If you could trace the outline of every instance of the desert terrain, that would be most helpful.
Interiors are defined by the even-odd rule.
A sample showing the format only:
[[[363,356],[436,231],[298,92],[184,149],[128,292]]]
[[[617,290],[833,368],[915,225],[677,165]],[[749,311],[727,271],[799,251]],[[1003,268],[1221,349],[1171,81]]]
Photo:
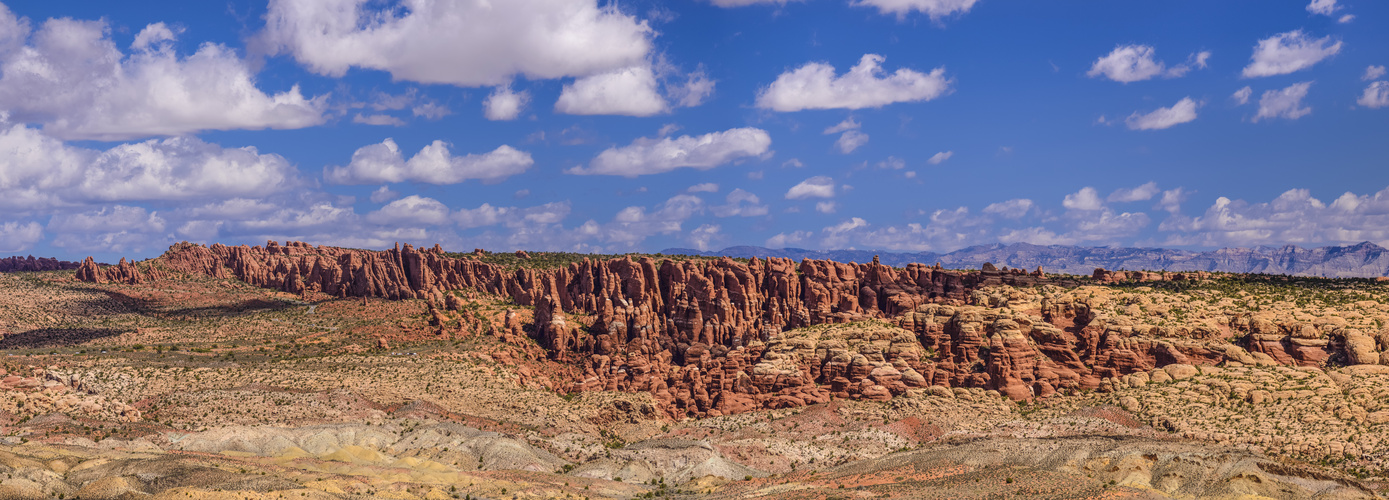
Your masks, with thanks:
[[[1389,286],[1378,281],[1233,274],[1097,272],[1089,276],[1054,276],[1042,270],[949,270],[916,264],[905,268],[806,260],[470,252],[404,248],[379,252],[274,243],[261,247],[179,245],[150,261],[0,274],[0,497],[120,499],[756,498],[1378,498],[1389,469]]]

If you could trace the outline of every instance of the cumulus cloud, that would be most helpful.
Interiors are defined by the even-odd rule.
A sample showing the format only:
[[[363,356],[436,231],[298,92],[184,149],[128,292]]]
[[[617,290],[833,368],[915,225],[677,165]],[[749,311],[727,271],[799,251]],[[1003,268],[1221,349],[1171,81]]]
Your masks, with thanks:
[[[1231,98],[1239,105],[1247,104],[1251,96],[1253,91],[1250,86],[1245,86],[1232,94]]]
[[[768,4],[783,5],[792,1],[804,1],[802,0],[710,0],[713,5],[726,8],[741,7],[762,4]]]
[[[946,151],[942,152],[938,152],[931,156],[927,161],[929,163],[933,165],[938,165],[950,159],[953,155],[953,151]]]
[[[453,220],[462,228],[472,228],[496,225],[502,225],[513,228],[538,228],[558,224],[570,214],[572,207],[569,202],[564,201],[523,208],[513,207],[496,207],[485,203],[474,209],[460,209],[452,215]]]
[[[1313,0],[1306,6],[1306,10],[1310,13],[1327,16],[1332,16],[1339,7],[1337,4],[1337,0]]]
[[[840,137],[836,141],[835,146],[842,153],[847,154],[867,143],[869,139],[868,135],[859,131],[861,124],[850,117],[839,123],[824,130],[822,134],[829,135],[840,133]]]
[[[1134,188],[1125,188],[1117,189],[1105,199],[1110,202],[1130,202],[1150,200],[1160,192],[1156,182],[1149,182]]]
[[[1371,65],[1367,67],[1365,72],[1362,76],[1362,81],[1367,81],[1374,80],[1386,74],[1386,66],[1381,65],[1379,66]]]
[[[1298,244],[1306,246],[1353,243],[1364,241],[1389,242],[1389,189],[1365,195],[1346,192],[1329,205],[1314,197],[1305,189],[1291,189],[1265,204],[1220,197],[1201,215],[1193,217],[1174,216],[1163,222],[1158,229],[1172,233],[1166,245],[1238,246]]]
[[[43,238],[43,227],[36,222],[21,223],[17,222],[7,222],[0,225],[0,253],[11,253],[25,251]]]
[[[1175,125],[1194,121],[1197,117],[1196,109],[1201,105],[1187,96],[1170,107],[1160,108],[1145,114],[1135,112],[1124,121],[1130,130],[1157,130],[1169,128]]]
[[[606,241],[627,247],[631,247],[655,234],[667,234],[679,232],[684,222],[693,216],[704,211],[704,202],[694,195],[683,194],[674,196],[653,210],[648,211],[645,207],[635,206],[627,207],[616,214],[613,221],[596,229],[602,234]]]
[[[508,86],[499,86],[484,100],[484,115],[488,120],[501,121],[507,121],[516,119],[529,101],[530,97],[526,91],[515,92]]]
[[[1066,195],[1063,201],[1063,206],[1068,209],[1074,210],[1089,211],[1099,210],[1104,206],[1096,190],[1092,187],[1085,187],[1073,194]]]
[[[835,142],[835,146],[841,153],[846,154],[850,153],[868,142],[869,138],[868,134],[855,130],[850,130],[843,133]]]
[[[497,181],[527,171],[534,163],[531,154],[503,145],[488,153],[453,156],[447,143],[437,140],[423,148],[407,161],[394,141],[388,138],[381,143],[363,147],[354,152],[351,162],[345,166],[330,166],[324,168],[324,178],[333,184],[370,184],[395,183],[408,181],[435,184],[455,184],[468,180]]]
[[[705,224],[698,227],[689,234],[688,240],[697,250],[706,251],[711,249],[712,242],[723,239],[723,235],[720,232],[722,226],[715,224]]]
[[[386,225],[436,225],[443,224],[449,221],[450,210],[443,203],[431,198],[411,195],[388,204],[376,211],[367,214],[367,220],[377,224]]]
[[[880,13],[885,15],[890,14],[895,15],[900,18],[914,11],[920,12],[928,15],[931,19],[935,20],[955,14],[963,14],[968,12],[978,0],[854,0],[851,5],[873,7],[878,9]]]
[[[823,132],[823,134],[828,135],[839,133],[850,130],[861,129],[861,124],[851,117],[835,125],[827,128]]]
[[[928,101],[941,96],[950,91],[951,80],[946,78],[943,66],[925,74],[902,67],[890,75],[885,75],[881,65],[886,58],[876,54],[864,54],[857,65],[843,75],[837,75],[834,67],[826,63],[814,62],[781,74],[773,83],[760,91],[755,104],[760,108],[783,112],[817,109],[849,109],[878,108],[892,103]]]
[[[716,82],[708,77],[702,69],[687,75],[685,83],[667,87],[667,91],[676,104],[682,107],[694,107],[700,105],[714,93]]]
[[[692,193],[699,192],[709,192],[711,193],[719,191],[719,185],[715,183],[700,183],[687,188],[687,191]]]
[[[1013,199],[1003,202],[993,203],[985,207],[982,212],[986,214],[992,214],[1009,219],[1017,219],[1022,217],[1028,213],[1034,206],[1034,202],[1029,199]]]
[[[815,176],[805,180],[789,189],[784,197],[787,199],[830,198],[835,196],[835,184],[832,178],[825,176]]]
[[[1258,114],[1252,119],[1255,123],[1264,119],[1277,118],[1283,118],[1294,120],[1311,113],[1311,108],[1302,106],[1302,101],[1307,94],[1312,82],[1300,82],[1280,90],[1271,90],[1263,93],[1259,102]]]
[[[358,114],[353,117],[353,123],[382,126],[404,126],[405,122],[398,118],[390,115],[380,114],[364,115]]]
[[[1381,108],[1389,106],[1389,81],[1375,81],[1368,85],[1361,96],[1357,101],[1359,105],[1370,108]]]
[[[1251,63],[1242,70],[1242,76],[1246,78],[1262,77],[1286,74],[1309,68],[1319,62],[1338,53],[1342,46],[1342,42],[1332,42],[1332,37],[1312,38],[1301,30],[1296,30],[1275,35],[1259,41],[1251,57]]]
[[[78,251],[127,252],[138,252],[166,246],[171,238],[164,234],[167,222],[155,212],[136,206],[115,205],[88,212],[55,215],[50,220],[47,230],[55,235],[51,242],[53,246]]]
[[[372,192],[369,198],[372,203],[382,203],[400,198],[400,193],[391,189],[387,186],[383,185],[376,190]]]
[[[836,212],[838,207],[837,203],[833,201],[824,201],[820,202],[817,202],[815,207],[817,212],[825,214],[831,214]]]
[[[666,172],[685,167],[707,170],[741,159],[760,156],[768,153],[771,143],[770,136],[763,130],[755,128],[738,128],[697,136],[682,135],[676,138],[639,138],[627,146],[610,148],[602,152],[585,167],[575,167],[568,169],[566,173],[581,175],[619,175],[629,177]]]
[[[718,217],[725,217],[738,216],[749,217],[766,215],[770,208],[765,205],[761,205],[759,197],[738,187],[725,197],[726,204],[711,207],[713,214]]]
[[[179,137],[118,145],[103,151],[70,146],[24,125],[14,125],[0,131],[0,206],[15,209],[32,209],[92,202],[166,201],[265,195],[291,188],[300,183],[293,167],[284,157],[260,153],[254,147],[226,148],[190,137]]]
[[[1118,82],[1127,83],[1146,80],[1156,77],[1174,78],[1183,76],[1194,68],[1205,68],[1211,53],[1207,51],[1191,54],[1187,63],[1168,68],[1164,62],[1154,60],[1155,48],[1147,45],[1120,45],[1108,54],[1096,60],[1086,75],[1093,78],[1102,76]]]
[[[669,111],[668,105],[658,91],[658,82],[651,66],[641,65],[618,69],[613,71],[580,78],[571,84],[565,85],[555,105],[555,110],[561,113],[579,115],[604,115],[651,116]]]
[[[249,66],[230,49],[220,44],[205,43],[191,56],[179,57],[170,42],[177,34],[162,24],[148,26],[137,35],[132,54],[122,53],[111,40],[109,27],[104,20],[49,19],[31,33],[28,19],[16,17],[8,8],[0,5],[0,26],[7,26],[12,47],[0,51],[0,109],[6,109],[13,121],[42,124],[45,133],[63,139],[121,140],[160,135],[180,135],[206,130],[303,128],[324,123],[325,98],[305,98],[297,87],[271,95],[258,89]]]
[[[1176,214],[1180,212],[1181,203],[1182,205],[1191,194],[1180,187],[1175,189],[1163,191],[1162,196],[1154,208],[1160,209],[1168,212],[1171,214]]]
[[[509,0],[501,2],[450,2],[410,0],[395,4],[346,0],[330,0],[308,3],[289,0],[272,0],[267,8],[265,30],[258,36],[262,47],[271,54],[288,53],[314,73],[341,78],[352,67],[388,71],[394,79],[470,87],[504,85],[520,74],[532,80],[587,76],[644,63],[650,51],[653,32],[646,23],[613,7],[599,7],[597,0]]]

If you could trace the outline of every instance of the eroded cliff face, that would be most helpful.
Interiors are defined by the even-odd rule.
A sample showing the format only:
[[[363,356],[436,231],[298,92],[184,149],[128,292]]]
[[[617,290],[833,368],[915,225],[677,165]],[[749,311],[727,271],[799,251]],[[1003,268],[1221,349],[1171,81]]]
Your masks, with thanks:
[[[0,258],[0,272],[37,272],[75,269],[79,267],[79,263],[67,261],[62,261],[52,258],[36,258],[30,254],[27,258],[16,256]]]
[[[1355,330],[1319,329],[1316,340],[1295,327],[1248,319],[1224,325],[1157,329],[1099,314],[1085,298],[1057,295],[1039,300],[1011,295],[989,286],[1077,285],[1073,280],[986,266],[979,272],[962,272],[915,264],[900,269],[879,265],[784,259],[656,261],[652,259],[583,260],[555,270],[507,269],[471,258],[450,258],[438,247],[417,250],[409,245],[380,252],[272,242],[263,247],[179,244],[154,262],[101,267],[88,259],[76,273],[83,281],[135,283],[180,274],[239,279],[251,284],[292,293],[316,292],[336,296],[426,300],[442,309],[457,309],[456,290],[475,290],[509,297],[519,305],[534,306],[534,327],[524,334],[513,314],[495,331],[517,343],[529,334],[541,347],[530,354],[575,366],[584,375],[555,383],[560,391],[614,390],[652,393],[670,415],[707,416],[826,402],[832,397],[885,400],[912,390],[943,391],[962,386],[995,390],[1013,399],[1044,397],[1063,390],[1111,389],[1120,377],[1166,365],[1215,364],[1224,361],[1300,364],[1324,362],[1347,342],[1325,340],[1328,335],[1353,339],[1355,361],[1378,361],[1383,346]],[[1249,350],[1228,341],[1249,332]],[[1199,279],[1168,272],[1152,279]],[[1101,281],[1134,279],[1106,273]]]

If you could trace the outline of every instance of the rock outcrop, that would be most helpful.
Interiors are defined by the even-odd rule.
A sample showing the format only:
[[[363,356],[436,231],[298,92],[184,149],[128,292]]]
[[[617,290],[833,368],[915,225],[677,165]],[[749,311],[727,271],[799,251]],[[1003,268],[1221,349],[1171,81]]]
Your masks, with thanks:
[[[11,272],[38,272],[77,269],[80,265],[79,263],[54,259],[45,257],[41,258],[36,258],[30,254],[27,258],[16,256],[0,258],[0,272],[8,273]]]
[[[88,259],[76,273],[83,281],[133,283],[178,274],[239,279],[251,284],[297,294],[312,292],[336,296],[427,300],[439,310],[457,309],[446,292],[465,289],[500,295],[534,309],[534,330],[524,333],[512,313],[497,334],[515,344],[531,334],[543,350],[532,354],[577,366],[584,376],[560,384],[563,391],[614,390],[652,393],[669,414],[705,416],[824,402],[833,397],[882,400],[927,386],[985,388],[1016,399],[1048,396],[1063,390],[1097,389],[1119,377],[1175,363],[1214,364],[1230,359],[1251,361],[1258,356],[1288,364],[1325,361],[1330,354],[1325,340],[1303,339],[1292,343],[1308,349],[1280,355],[1264,339],[1266,325],[1250,324],[1252,344],[1230,345],[1227,332],[1187,328],[1155,337],[1129,323],[1105,319],[1082,300],[1044,300],[1040,311],[1025,313],[1009,308],[1009,298],[984,291],[989,286],[1077,285],[1076,279],[984,265],[978,273],[917,264],[895,269],[877,263],[849,264],[823,260],[751,259],[656,260],[649,257],[578,261],[556,269],[509,269],[469,257],[450,257],[439,247],[419,249],[406,245],[379,252],[271,241],[263,247],[177,244],[157,260],[101,268]],[[1097,281],[1199,278],[1177,273],[1130,275],[1096,270]],[[1371,357],[1357,350],[1357,361]],[[1288,335],[1280,330],[1280,348]]]

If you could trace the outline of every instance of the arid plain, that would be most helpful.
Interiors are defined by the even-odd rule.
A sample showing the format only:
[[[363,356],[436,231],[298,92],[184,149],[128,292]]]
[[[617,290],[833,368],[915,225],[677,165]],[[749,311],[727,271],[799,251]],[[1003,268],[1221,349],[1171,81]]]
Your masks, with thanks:
[[[1389,454],[1389,286],[1377,280],[1196,273],[1096,273],[1090,276],[1052,276],[1043,270],[906,268],[809,260],[469,253],[409,248],[372,252],[290,243],[251,247],[177,245],[155,260],[111,266],[1,274],[0,495],[6,498],[1006,498],[1375,498],[1384,490]]]

